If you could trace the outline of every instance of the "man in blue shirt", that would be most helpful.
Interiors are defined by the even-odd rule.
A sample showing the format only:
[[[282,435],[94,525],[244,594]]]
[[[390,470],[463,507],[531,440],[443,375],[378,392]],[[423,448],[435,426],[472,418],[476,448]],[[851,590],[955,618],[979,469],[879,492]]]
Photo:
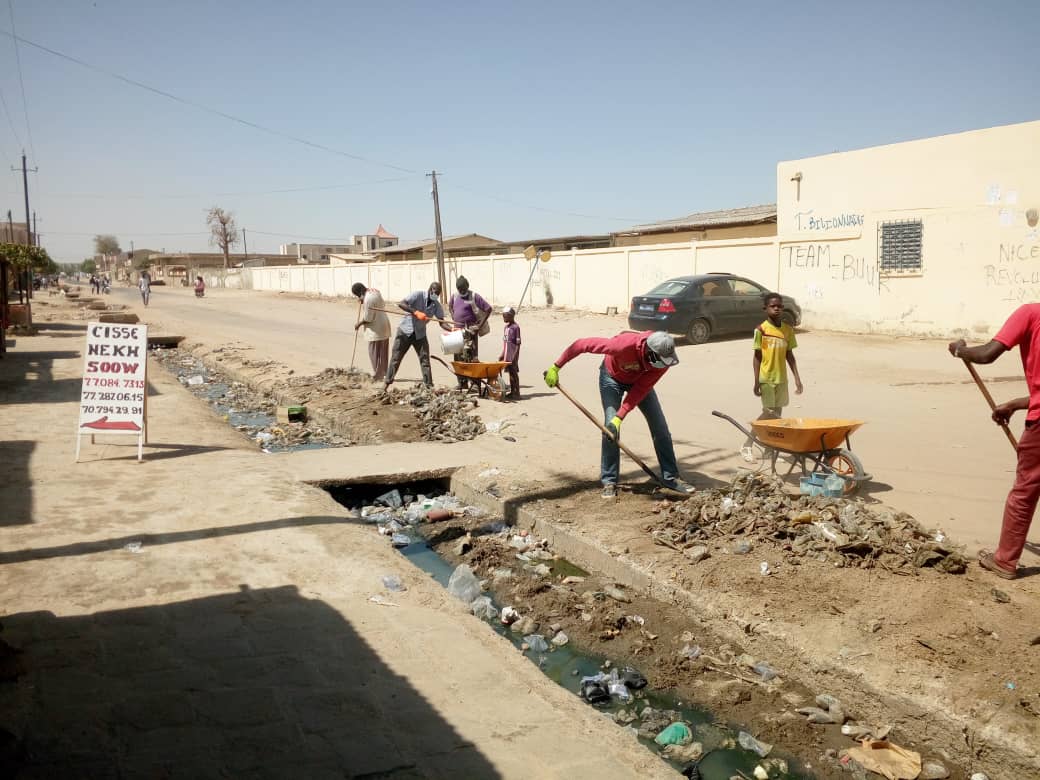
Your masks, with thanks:
[[[388,388],[393,381],[404,355],[410,347],[414,348],[419,358],[424,384],[429,387],[433,386],[429,347],[426,330],[428,320],[432,317],[443,320],[444,311],[439,299],[442,289],[438,282],[433,282],[426,291],[419,290],[410,294],[397,305],[408,314],[398,327],[393,346],[392,354],[386,374],[384,389]],[[447,331],[451,327],[442,322],[441,327]]]

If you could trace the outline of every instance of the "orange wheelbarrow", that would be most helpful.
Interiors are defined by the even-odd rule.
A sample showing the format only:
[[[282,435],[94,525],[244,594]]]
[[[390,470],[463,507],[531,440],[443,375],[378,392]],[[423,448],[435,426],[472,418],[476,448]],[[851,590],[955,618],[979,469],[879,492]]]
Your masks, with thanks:
[[[845,494],[855,493],[861,483],[868,481],[873,477],[865,471],[859,457],[851,451],[850,435],[865,423],[855,420],[816,418],[787,418],[756,420],[750,423],[750,431],[733,418],[721,412],[713,411],[714,416],[727,420],[763,449],[771,464],[772,472],[777,474],[776,463],[782,454],[791,465],[784,476],[790,475],[794,468],[800,466],[803,477],[812,474],[837,475],[845,481]]]
[[[431,356],[440,362],[459,379],[465,379],[474,383],[478,389],[478,397],[483,398],[489,397],[500,401],[503,394],[500,384],[500,375],[510,363],[506,362],[468,362],[452,361],[450,365],[436,356]]]

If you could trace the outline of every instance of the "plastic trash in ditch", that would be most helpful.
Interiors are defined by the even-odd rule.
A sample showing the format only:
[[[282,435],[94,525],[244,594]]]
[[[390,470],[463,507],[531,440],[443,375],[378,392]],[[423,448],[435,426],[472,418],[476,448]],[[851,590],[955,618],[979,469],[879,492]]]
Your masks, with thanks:
[[[561,647],[569,643],[569,637],[563,631],[559,631],[553,636],[551,640],[551,644],[555,647]]]
[[[763,758],[767,756],[771,751],[773,746],[758,740],[748,733],[741,731],[738,735],[738,742],[741,747]]]
[[[394,489],[375,498],[375,502],[383,504],[394,509],[401,508],[403,504],[402,498],[400,492],[396,489]]]
[[[480,619],[487,620],[496,619],[499,615],[499,610],[494,606],[490,597],[481,595],[474,599],[471,603],[470,608],[472,613]]]
[[[599,704],[608,703],[611,697],[607,687],[606,679],[605,675],[600,674],[595,676],[582,678],[580,682],[580,695],[589,703],[594,705]]]
[[[398,533],[394,533],[391,537],[391,545],[399,548],[409,546],[412,542],[410,537],[404,534]]]
[[[191,376],[187,381],[188,386],[196,386],[204,384],[205,380],[203,376],[199,375]]]
[[[620,678],[619,673],[617,668],[613,668],[607,681],[609,694],[616,697],[622,702],[626,703],[632,700],[632,695],[625,684]]]
[[[548,644],[542,635],[532,634],[524,637],[524,641],[532,652],[540,653],[548,651]]]
[[[685,745],[692,742],[693,736],[691,731],[685,723],[679,722],[674,722],[661,731],[655,738],[656,743],[663,746],[670,745]]]
[[[511,606],[506,606],[501,610],[500,617],[500,622],[504,625],[511,625],[521,618],[520,612]]]
[[[382,585],[388,590],[392,592],[402,592],[408,589],[397,575],[384,575],[382,578]]]
[[[692,646],[687,644],[679,651],[679,655],[689,660],[694,660],[700,657],[703,651],[701,647],[697,645]]]
[[[753,671],[760,676],[763,681],[767,682],[777,677],[778,673],[770,665],[763,661],[756,663],[753,667]]]
[[[132,553],[138,553],[142,552],[142,542],[138,541],[134,541],[126,544],[123,548],[126,551]]]
[[[449,579],[448,589],[451,594],[470,605],[481,593],[480,583],[469,566],[461,563],[453,572]]]
[[[646,687],[648,683],[647,679],[642,674],[632,667],[625,666],[620,672],[619,676],[621,681],[631,690],[640,690]]]

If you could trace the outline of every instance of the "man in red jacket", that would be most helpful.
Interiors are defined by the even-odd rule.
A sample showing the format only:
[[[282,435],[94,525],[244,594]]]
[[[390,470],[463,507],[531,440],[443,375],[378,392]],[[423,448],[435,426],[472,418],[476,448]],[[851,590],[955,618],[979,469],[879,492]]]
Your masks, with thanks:
[[[678,363],[673,336],[666,333],[646,331],[641,333],[625,332],[611,338],[585,338],[573,342],[546,372],[545,382],[551,388],[556,386],[560,369],[574,357],[586,353],[606,355],[600,367],[599,384],[606,428],[612,432],[613,438],[603,437],[601,448],[601,478],[604,499],[616,497],[620,457],[618,442],[622,422],[629,412],[638,407],[646,419],[661,469],[663,481],[675,490],[692,494],[694,487],[680,478],[672,441],[654,386],[670,367]]]
[[[972,363],[989,364],[1014,347],[1019,347],[1029,394],[996,406],[991,418],[999,425],[1006,425],[1016,410],[1026,411],[1025,429],[1018,444],[1016,478],[1006,500],[998,546],[993,551],[981,550],[979,554],[979,566],[1006,580],[1018,577],[1018,563],[1025,546],[1035,510],[1040,499],[1040,393],[1040,303],[1022,305],[1014,312],[995,336],[987,344],[969,347],[962,338],[950,343],[947,347],[953,356]]]

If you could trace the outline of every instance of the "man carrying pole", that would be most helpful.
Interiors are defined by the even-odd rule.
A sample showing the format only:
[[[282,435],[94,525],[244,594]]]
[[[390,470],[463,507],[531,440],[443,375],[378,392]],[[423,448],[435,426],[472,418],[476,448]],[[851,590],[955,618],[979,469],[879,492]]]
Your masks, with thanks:
[[[590,338],[580,339],[571,344],[545,374],[545,382],[551,389],[557,385],[560,369],[576,356],[588,353],[605,355],[600,367],[599,383],[605,426],[611,437],[603,435],[601,446],[601,480],[604,498],[616,498],[620,459],[619,443],[621,423],[629,412],[638,407],[646,419],[661,469],[661,483],[674,490],[686,493],[694,493],[694,487],[680,478],[672,440],[654,386],[670,367],[678,363],[673,336],[666,333],[646,331],[641,333],[625,332],[611,338]]]
[[[443,321],[444,311],[440,302],[441,284],[435,280],[426,291],[417,290],[398,303],[399,308],[407,314],[398,327],[389,364],[386,375],[384,389],[388,388],[393,382],[404,355],[410,347],[414,348],[419,359],[424,384],[428,387],[433,387],[429,345],[427,337],[427,321],[432,318],[439,321],[442,329],[449,330],[451,325]]]
[[[1018,573],[1018,565],[1040,495],[1040,303],[1022,305],[1015,311],[991,341],[983,345],[968,347],[962,338],[947,345],[952,355],[965,361],[992,406],[992,419],[1003,428],[1014,446],[1014,439],[1007,426],[1014,411],[1027,410],[1024,433],[1017,445],[1017,466],[1015,482],[1007,497],[999,542],[995,551],[980,550],[979,565],[1004,579],[1015,579]],[[995,406],[970,364],[989,364],[1016,345],[1020,349],[1029,395]]]

